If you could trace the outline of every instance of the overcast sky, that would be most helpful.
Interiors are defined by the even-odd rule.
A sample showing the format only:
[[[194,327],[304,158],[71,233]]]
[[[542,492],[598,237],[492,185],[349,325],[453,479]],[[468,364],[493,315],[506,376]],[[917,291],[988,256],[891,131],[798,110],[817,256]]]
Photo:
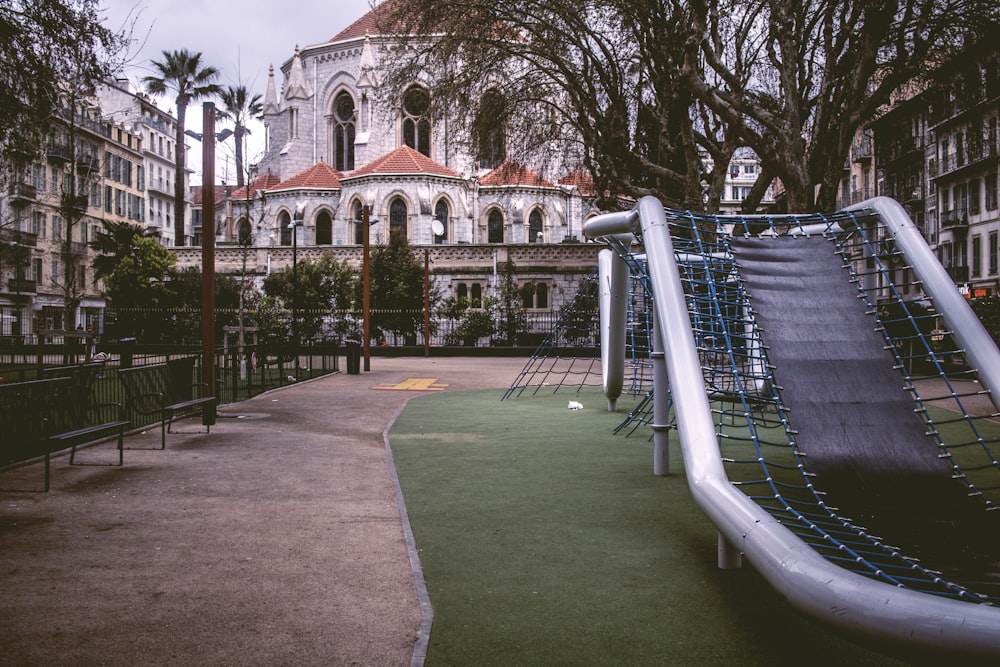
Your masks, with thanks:
[[[130,66],[126,74],[136,92],[141,77],[154,73],[149,63],[153,59],[162,60],[162,51],[183,49],[202,53],[202,62],[220,69],[219,83],[223,86],[245,84],[252,93],[265,94],[269,65],[274,65],[279,89],[283,80],[279,70],[281,65],[293,55],[296,45],[302,47],[324,43],[370,10],[373,0],[103,0],[104,24],[112,30],[128,29],[134,20],[133,37],[136,41]],[[200,132],[202,117],[200,101],[188,106],[187,128]],[[200,150],[191,142],[188,166],[200,171]],[[220,160],[216,177],[223,178],[224,154],[232,154],[231,147],[220,146],[217,150]],[[173,112],[173,101],[172,97],[159,103],[160,108]],[[236,182],[233,174],[229,182]]]

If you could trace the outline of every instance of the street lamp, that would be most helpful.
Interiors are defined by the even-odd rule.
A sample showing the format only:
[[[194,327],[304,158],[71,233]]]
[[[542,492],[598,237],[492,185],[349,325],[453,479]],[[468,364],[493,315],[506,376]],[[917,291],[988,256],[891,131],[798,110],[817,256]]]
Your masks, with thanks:
[[[371,209],[370,205],[363,205],[362,210],[362,219],[353,221],[361,224],[363,228],[362,238],[363,252],[362,283],[363,350],[364,364],[364,371],[370,372],[370,296],[371,292],[370,277],[370,226],[379,220],[371,218]]]
[[[201,278],[202,298],[201,308],[202,322],[202,380],[205,385],[208,396],[217,397],[215,358],[215,234],[214,226],[215,210],[215,145],[217,140],[223,140],[232,134],[231,130],[224,130],[216,136],[215,129],[215,106],[213,102],[204,102],[203,107],[203,124],[204,134],[189,133],[195,138],[203,141],[202,164],[203,191],[202,212],[202,274]],[[202,416],[207,426],[215,420],[215,410]],[[206,221],[213,225],[213,229],[206,229]]]
[[[303,224],[305,215],[306,201],[297,201],[295,212],[288,225],[292,233],[293,249],[293,264],[291,294],[293,319],[292,323],[293,347],[295,358],[295,377],[298,378],[299,368],[300,335],[298,321],[298,312],[297,308],[298,294],[297,259],[297,228]]]

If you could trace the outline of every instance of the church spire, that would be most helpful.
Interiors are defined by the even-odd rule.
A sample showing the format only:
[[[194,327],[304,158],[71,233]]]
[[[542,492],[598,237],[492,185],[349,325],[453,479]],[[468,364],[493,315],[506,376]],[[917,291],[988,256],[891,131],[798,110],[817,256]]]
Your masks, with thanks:
[[[306,78],[302,62],[298,45],[296,45],[292,63],[289,73],[287,85],[284,92],[286,100],[297,99],[295,98],[308,99],[312,97],[313,92],[309,86]]]
[[[274,75],[274,69],[273,64],[269,66],[269,74],[263,104],[263,112],[265,115],[276,114],[279,112],[279,104]]]

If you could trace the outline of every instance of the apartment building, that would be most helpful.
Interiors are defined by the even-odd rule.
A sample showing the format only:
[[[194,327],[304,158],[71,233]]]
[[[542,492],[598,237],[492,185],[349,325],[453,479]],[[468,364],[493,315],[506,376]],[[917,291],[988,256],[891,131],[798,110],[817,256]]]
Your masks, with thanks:
[[[961,291],[970,298],[1000,295],[1000,208],[998,202],[1000,151],[998,124],[1000,117],[1000,52],[995,44],[982,44],[936,70],[926,88],[896,104],[872,124],[875,139],[880,193],[899,200],[910,214]]]
[[[175,234],[174,221],[177,215],[185,216],[186,246],[194,236],[190,218],[190,201],[186,201],[185,211],[177,212],[174,205],[174,184],[177,178],[175,166],[175,141],[177,121],[173,115],[158,108],[150,97],[140,92],[133,92],[128,81],[114,81],[99,87],[97,94],[103,112],[129,128],[132,133],[141,139],[143,154],[144,187],[147,207],[143,222],[147,229],[159,232],[162,244],[173,247]],[[190,191],[187,186],[188,172],[179,176],[185,179],[185,192]]]
[[[127,129],[113,123],[93,101],[60,109],[45,147],[38,155],[12,158],[10,186],[0,202],[0,335],[16,338],[46,331],[99,327],[105,304],[91,268],[91,253],[88,245],[103,220],[140,220],[143,212],[141,140]]]

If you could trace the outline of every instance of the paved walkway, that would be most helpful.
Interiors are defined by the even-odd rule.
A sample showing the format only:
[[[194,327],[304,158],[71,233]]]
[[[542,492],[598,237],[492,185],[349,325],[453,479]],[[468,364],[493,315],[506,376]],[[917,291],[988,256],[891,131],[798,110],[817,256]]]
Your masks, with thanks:
[[[180,422],[184,435],[168,436],[166,451],[126,451],[124,468],[69,467],[65,458],[54,459],[50,494],[0,493],[0,665],[408,665],[420,648],[421,611],[383,434],[408,399],[423,392],[509,387],[526,359],[432,358],[374,358],[371,372],[355,376],[340,374],[278,390],[222,409],[224,416],[209,435],[197,434],[198,420]],[[3,486],[13,485],[21,475],[40,481],[40,464],[3,473]],[[126,438],[128,447],[158,446],[159,432],[155,429]],[[77,454],[83,460],[113,459],[112,445],[100,445]]]

